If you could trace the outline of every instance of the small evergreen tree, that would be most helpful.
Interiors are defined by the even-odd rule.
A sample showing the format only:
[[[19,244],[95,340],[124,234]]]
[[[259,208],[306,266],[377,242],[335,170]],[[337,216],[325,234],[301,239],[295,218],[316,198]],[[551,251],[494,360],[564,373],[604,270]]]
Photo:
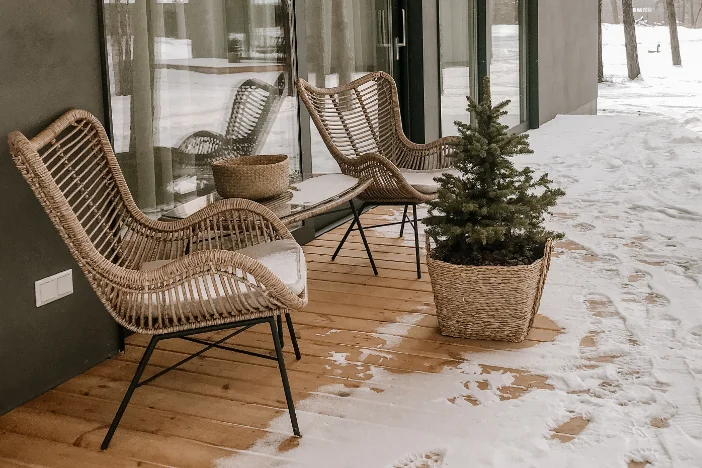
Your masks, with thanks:
[[[489,77],[484,80],[484,97],[481,104],[469,97],[468,110],[475,116],[475,127],[456,121],[461,140],[456,146],[455,165],[461,175],[445,174],[436,179],[440,184],[437,200],[430,202],[429,216],[423,220],[428,227],[427,234],[437,243],[431,258],[454,264],[479,266],[490,265],[512,266],[532,263],[542,257],[546,240],[562,238],[562,234],[547,231],[543,226],[544,216],[564,193],[560,188],[552,188],[547,173],[535,179],[533,170],[527,167],[521,170],[516,169],[509,158],[514,155],[533,153],[528,144],[528,134],[508,134],[508,127],[499,122],[500,117],[507,114],[505,110],[510,101],[505,101],[493,107],[491,102]]]

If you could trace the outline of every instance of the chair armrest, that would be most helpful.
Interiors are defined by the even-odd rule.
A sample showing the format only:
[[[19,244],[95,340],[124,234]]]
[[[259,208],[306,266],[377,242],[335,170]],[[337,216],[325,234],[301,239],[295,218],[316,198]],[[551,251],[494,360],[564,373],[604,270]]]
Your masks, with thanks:
[[[131,330],[143,333],[162,333],[196,327],[200,324],[225,321],[237,317],[255,316],[270,310],[303,308],[307,301],[306,291],[300,296],[294,295],[284,283],[267,268],[256,260],[240,253],[223,250],[205,250],[192,253],[151,271],[128,270],[114,265],[96,272],[102,285],[98,292],[101,299],[115,319],[122,325]]]
[[[417,144],[412,142],[405,138],[401,138],[402,146],[395,157],[398,168],[416,170],[430,170],[445,169],[451,167],[453,162],[452,154],[456,151],[456,147],[461,141],[460,137],[451,136],[447,136],[426,144]]]
[[[415,194],[416,192],[401,173],[397,166],[391,161],[380,154],[374,153],[365,153],[355,158],[345,158],[343,161],[337,160],[342,169],[342,173],[361,179],[369,180],[373,181],[366,193],[378,194],[384,192],[390,193]]]
[[[136,266],[146,261],[161,259],[171,260],[196,251],[207,250],[236,250],[276,239],[294,239],[289,230],[271,210],[253,201],[244,199],[225,199],[213,203],[184,219],[170,222],[151,219],[139,212],[134,214],[138,225],[129,228],[128,233],[124,235],[123,245],[119,247],[120,257],[133,259],[129,261],[125,260],[120,264]]]

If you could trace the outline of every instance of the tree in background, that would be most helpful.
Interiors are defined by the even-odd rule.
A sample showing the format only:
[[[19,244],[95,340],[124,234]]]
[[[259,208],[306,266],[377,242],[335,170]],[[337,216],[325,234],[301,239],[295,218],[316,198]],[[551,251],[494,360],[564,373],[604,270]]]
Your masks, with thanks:
[[[633,80],[639,77],[641,74],[638,57],[638,53],[636,36],[635,23],[632,0],[622,0],[622,12],[624,27],[628,74],[629,79]]]
[[[598,82],[600,83],[604,82],[603,56],[602,23],[602,6],[603,0],[598,0]]]
[[[618,4],[618,0],[611,0],[611,4],[613,19],[613,23],[616,24],[620,24],[620,20]]]
[[[674,0],[666,0],[667,17],[670,36],[673,65],[678,66],[682,64],[681,61],[680,49],[677,25],[676,11],[675,9]]]

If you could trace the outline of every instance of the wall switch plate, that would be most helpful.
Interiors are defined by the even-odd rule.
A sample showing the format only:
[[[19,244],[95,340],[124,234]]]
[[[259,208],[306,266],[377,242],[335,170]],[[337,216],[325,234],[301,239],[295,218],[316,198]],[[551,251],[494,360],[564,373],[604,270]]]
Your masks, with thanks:
[[[49,277],[36,281],[35,284],[36,306],[39,307],[64,297],[73,293],[72,271],[70,269]]]

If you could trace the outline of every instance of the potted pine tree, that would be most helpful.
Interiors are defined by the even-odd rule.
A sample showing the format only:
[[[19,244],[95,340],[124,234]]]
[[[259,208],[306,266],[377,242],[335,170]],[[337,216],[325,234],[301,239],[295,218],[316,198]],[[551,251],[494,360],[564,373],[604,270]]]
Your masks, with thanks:
[[[436,179],[440,184],[437,200],[430,202],[429,216],[424,221],[427,226],[427,262],[434,293],[441,334],[464,338],[501,340],[518,342],[525,339],[538,309],[550,262],[552,240],[561,238],[562,234],[545,230],[544,217],[565,192],[553,186],[546,173],[537,178],[531,168],[516,169],[510,159],[514,155],[531,153],[527,134],[509,134],[507,126],[500,123],[499,118],[505,114],[509,100],[492,107],[489,78],[484,78],[484,99],[479,103],[469,97],[468,109],[474,116],[475,125],[456,122],[461,138],[456,145],[455,158],[456,174],[445,174]],[[430,249],[430,238],[434,243],[434,249]]]

